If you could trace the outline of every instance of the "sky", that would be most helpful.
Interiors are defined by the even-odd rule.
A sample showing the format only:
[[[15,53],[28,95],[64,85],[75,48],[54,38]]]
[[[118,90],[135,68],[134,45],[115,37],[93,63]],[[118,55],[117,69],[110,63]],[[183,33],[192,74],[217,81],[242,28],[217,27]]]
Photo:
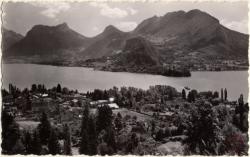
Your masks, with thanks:
[[[229,2],[228,1],[222,2],[187,2],[182,1],[160,2],[108,2],[43,2],[5,2],[2,7],[3,13],[3,26],[20,34],[24,35],[35,25],[39,24],[53,26],[65,22],[67,23],[69,27],[85,36],[90,37],[94,36],[100,33],[109,25],[113,25],[123,31],[131,31],[144,20],[153,16],[162,16],[169,12],[182,10],[187,11],[194,9],[198,9],[206,12],[220,20],[221,24],[233,30],[243,33],[248,33],[248,5],[247,1]]]

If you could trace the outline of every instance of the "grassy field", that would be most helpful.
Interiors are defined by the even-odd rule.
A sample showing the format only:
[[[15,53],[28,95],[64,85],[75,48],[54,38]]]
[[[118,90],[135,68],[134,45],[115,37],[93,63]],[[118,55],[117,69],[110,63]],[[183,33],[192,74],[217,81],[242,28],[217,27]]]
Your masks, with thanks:
[[[158,148],[157,146],[157,150],[161,153],[159,154],[176,155],[184,155],[184,147],[181,142],[177,142],[179,141],[175,142],[168,142],[159,146]]]
[[[19,123],[20,128],[23,128],[25,130],[33,130],[37,127],[40,122],[26,120],[24,121],[17,121],[18,125]]]

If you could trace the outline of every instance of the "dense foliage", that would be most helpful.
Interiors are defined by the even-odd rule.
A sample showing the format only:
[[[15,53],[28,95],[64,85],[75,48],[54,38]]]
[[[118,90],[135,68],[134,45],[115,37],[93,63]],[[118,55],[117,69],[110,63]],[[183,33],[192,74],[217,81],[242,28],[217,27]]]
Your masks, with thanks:
[[[170,154],[175,151],[170,149],[170,152],[163,152],[171,148],[167,144],[172,143],[178,145],[178,153],[189,155],[197,154],[202,155],[247,155],[248,145],[248,138],[247,134],[248,128],[248,115],[249,107],[245,102],[242,94],[237,101],[233,102],[228,101],[226,89],[222,89],[220,93],[216,91],[211,91],[199,92],[195,90],[183,89],[180,93],[174,88],[169,86],[157,85],[145,90],[129,87],[114,88],[107,90],[95,90],[92,92],[87,92],[84,103],[80,102],[65,105],[67,110],[80,109],[79,115],[75,118],[76,124],[69,120],[62,123],[60,119],[54,118],[59,115],[64,116],[61,110],[57,108],[52,113],[48,111],[38,112],[39,117],[36,121],[40,123],[34,128],[26,130],[19,126],[17,115],[13,114],[8,108],[3,108],[2,113],[2,154],[33,154],[38,155],[55,154],[73,155],[77,149],[79,154],[90,155],[112,155],[116,154],[125,155],[129,154],[140,155],[163,155]],[[59,84],[55,87],[48,89],[42,85],[32,85],[31,89],[24,89],[23,91],[10,84],[10,91],[3,90],[4,100],[10,98],[23,96],[25,101],[24,106],[31,105],[33,108],[33,103],[30,98],[32,94],[48,93],[54,103],[62,101],[58,97],[79,95],[77,91],[69,90]],[[115,103],[122,109],[113,109],[109,107],[109,98],[113,98]],[[33,110],[18,104],[23,114],[29,113]],[[97,103],[100,99],[108,102],[107,104],[102,103],[96,106],[89,102]]]

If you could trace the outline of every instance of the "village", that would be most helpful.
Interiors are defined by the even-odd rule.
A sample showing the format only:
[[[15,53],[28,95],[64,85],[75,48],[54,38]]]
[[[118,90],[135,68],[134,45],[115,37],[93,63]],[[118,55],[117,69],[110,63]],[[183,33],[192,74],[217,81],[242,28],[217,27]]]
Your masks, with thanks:
[[[59,84],[55,87],[48,89],[43,85],[39,85],[33,84],[31,89],[27,89],[21,90],[10,83],[9,90],[2,89],[3,101],[2,109],[10,115],[14,117],[14,121],[18,124],[20,132],[32,132],[39,126],[42,113],[47,113],[49,123],[58,130],[58,134],[63,131],[65,124],[70,128],[71,141],[70,144],[72,155],[80,154],[79,147],[81,148],[82,135],[81,130],[84,118],[84,114],[86,110],[86,106],[88,106],[90,114],[95,116],[97,120],[100,113],[100,108],[104,107],[108,107],[111,111],[112,120],[111,124],[115,131],[114,136],[117,148],[113,148],[113,152],[101,151],[99,147],[101,144],[97,147],[97,153],[102,155],[115,153],[119,154],[154,155],[173,155],[188,154],[186,148],[188,145],[187,141],[192,137],[190,130],[197,125],[203,125],[198,121],[194,121],[196,116],[200,114],[201,119],[203,110],[208,110],[205,115],[215,119],[208,119],[215,122],[219,130],[225,130],[225,127],[233,127],[236,131],[230,134],[221,134],[228,140],[220,142],[228,144],[231,134],[236,134],[241,137],[244,149],[236,150],[232,145],[231,150],[222,150],[228,153],[244,153],[247,149],[246,145],[248,125],[247,121],[248,111],[248,103],[243,103],[243,94],[238,101],[227,101],[227,89],[221,89],[221,97],[218,91],[197,92],[197,90],[183,89],[181,93],[174,88],[169,86],[152,86],[147,90],[143,90],[131,87],[114,88],[107,90],[95,90],[91,92],[83,93],[63,87]],[[64,139],[58,135],[58,140],[62,150],[64,147]],[[130,148],[131,140],[138,139],[133,148]],[[43,153],[48,154],[48,148],[44,148]],[[205,136],[201,133],[196,136]],[[216,117],[211,117],[214,113]],[[97,122],[96,128],[99,127]],[[211,129],[210,126],[206,129]]]

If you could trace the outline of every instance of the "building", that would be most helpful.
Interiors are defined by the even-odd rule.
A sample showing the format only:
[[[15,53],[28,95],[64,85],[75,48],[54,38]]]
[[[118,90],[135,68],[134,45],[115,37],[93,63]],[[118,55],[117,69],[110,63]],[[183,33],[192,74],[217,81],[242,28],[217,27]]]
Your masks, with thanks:
[[[111,109],[118,109],[120,107],[115,103],[111,103],[107,104]]]

